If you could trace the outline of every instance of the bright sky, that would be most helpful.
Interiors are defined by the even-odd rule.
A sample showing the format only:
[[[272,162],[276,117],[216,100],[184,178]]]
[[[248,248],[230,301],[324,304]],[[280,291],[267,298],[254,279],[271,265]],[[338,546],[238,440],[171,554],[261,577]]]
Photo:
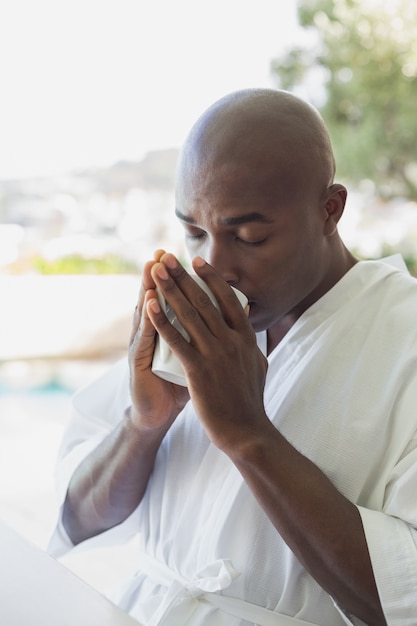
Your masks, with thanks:
[[[180,146],[192,123],[207,106],[227,92],[244,87],[273,86],[269,70],[271,59],[298,40],[295,0],[10,0],[2,3],[0,10],[0,178],[57,173],[80,167],[111,164],[120,159],[139,159],[147,150]]]

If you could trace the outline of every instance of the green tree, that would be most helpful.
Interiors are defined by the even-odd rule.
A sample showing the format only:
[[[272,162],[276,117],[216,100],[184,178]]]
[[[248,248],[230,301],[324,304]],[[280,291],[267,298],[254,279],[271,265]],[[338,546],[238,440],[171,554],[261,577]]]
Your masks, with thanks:
[[[297,5],[299,22],[306,35],[306,43],[291,50],[272,62],[272,73],[279,87],[294,92],[306,85],[312,86],[311,100],[321,111],[331,132],[340,176],[354,183],[367,178],[374,180],[377,195],[383,198],[400,196],[417,201],[417,3],[413,0],[300,0]]]

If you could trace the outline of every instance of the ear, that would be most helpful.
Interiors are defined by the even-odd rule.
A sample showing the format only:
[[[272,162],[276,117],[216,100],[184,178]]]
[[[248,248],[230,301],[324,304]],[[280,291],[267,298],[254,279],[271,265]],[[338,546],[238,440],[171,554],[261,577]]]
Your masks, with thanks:
[[[343,213],[347,197],[347,190],[342,184],[333,184],[326,190],[324,202],[324,208],[326,215],[325,235],[329,236],[333,235],[337,229],[337,225]]]

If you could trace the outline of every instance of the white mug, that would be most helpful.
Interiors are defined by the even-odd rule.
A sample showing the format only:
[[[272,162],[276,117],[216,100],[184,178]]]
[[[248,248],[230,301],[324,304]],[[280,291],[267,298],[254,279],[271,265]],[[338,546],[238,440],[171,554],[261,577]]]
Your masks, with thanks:
[[[165,341],[158,335],[155,348],[152,365],[152,372],[160,378],[179,385],[186,386],[186,380],[184,372],[180,362],[175,356]],[[174,312],[166,302],[161,293],[157,290],[158,298],[162,309],[170,322],[182,335],[189,342],[189,336],[178,320]],[[197,274],[190,274],[196,283],[205,291],[216,308],[219,310],[218,304],[213,294],[205,282]],[[248,302],[246,296],[238,290],[232,287],[242,307],[245,308]]]

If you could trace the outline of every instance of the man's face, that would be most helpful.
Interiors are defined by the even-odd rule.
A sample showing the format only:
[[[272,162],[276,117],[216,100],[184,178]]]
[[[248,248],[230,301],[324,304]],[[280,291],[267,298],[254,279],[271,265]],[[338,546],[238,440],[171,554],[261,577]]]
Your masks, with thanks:
[[[249,318],[255,331],[265,330],[284,320],[288,316],[294,320],[324,292],[326,266],[325,259],[326,237],[324,233],[325,210],[321,206],[323,200],[297,188],[297,180],[291,182],[270,167],[254,168],[223,164],[217,168],[195,168],[192,174],[185,168],[178,182],[176,212],[185,229],[186,244],[190,257],[201,256],[228,282],[246,295],[250,304]]]

